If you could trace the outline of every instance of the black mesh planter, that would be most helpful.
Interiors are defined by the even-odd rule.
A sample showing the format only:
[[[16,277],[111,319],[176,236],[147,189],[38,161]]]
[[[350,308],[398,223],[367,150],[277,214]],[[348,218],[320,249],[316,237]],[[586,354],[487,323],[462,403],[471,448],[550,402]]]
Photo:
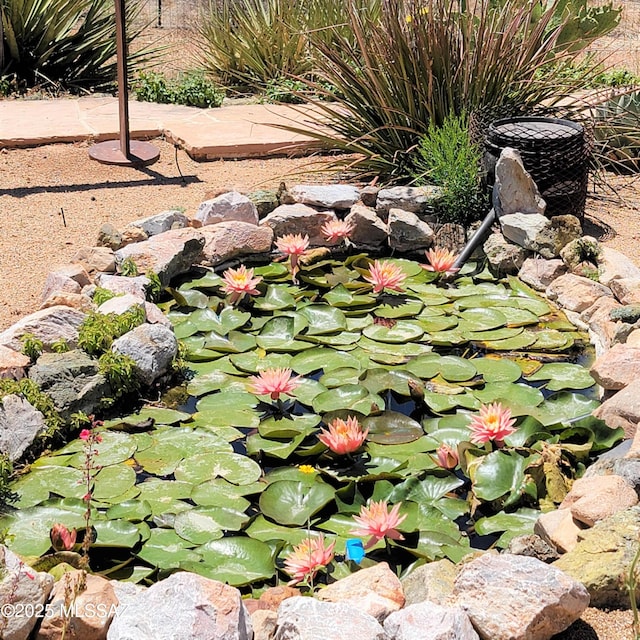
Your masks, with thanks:
[[[564,214],[571,214],[583,219],[587,190],[590,159],[590,145],[584,127],[580,124],[569,120],[543,117],[519,117],[498,120],[489,125],[485,138],[485,150],[484,159],[488,183],[492,186],[495,176],[495,165],[504,147],[512,147],[520,152],[524,166],[536,183],[547,205],[546,214],[550,216]]]

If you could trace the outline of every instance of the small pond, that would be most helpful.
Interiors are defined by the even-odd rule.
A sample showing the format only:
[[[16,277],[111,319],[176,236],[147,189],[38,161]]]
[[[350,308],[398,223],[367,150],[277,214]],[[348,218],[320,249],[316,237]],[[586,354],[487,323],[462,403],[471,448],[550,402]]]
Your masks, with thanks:
[[[552,509],[592,456],[613,446],[622,436],[589,415],[598,403],[593,394],[593,380],[582,364],[588,356],[588,340],[555,307],[514,277],[498,281],[486,270],[472,262],[447,280],[407,259],[385,259],[403,272],[399,286],[376,293],[368,281],[372,262],[363,254],[337,261],[320,254],[315,263],[301,268],[295,285],[286,262],[255,267],[258,292],[231,305],[222,290],[223,279],[214,272],[199,273],[180,284],[164,307],[183,346],[189,399],[178,409],[146,406],[137,414],[110,420],[102,428],[92,471],[92,522],[97,536],[90,553],[91,568],[128,581],[154,580],[180,567],[233,585],[256,589],[289,578],[282,565],[293,546],[320,532],[335,545],[336,558],[328,569],[338,578],[357,568],[343,557],[362,506],[381,500],[399,506],[401,540],[381,539],[369,548],[363,564],[385,560],[400,568],[445,557],[457,562],[473,547],[505,547],[513,536],[531,532],[540,509]],[[18,509],[0,519],[9,547],[26,557],[50,553],[49,529],[56,522],[83,530],[87,487],[83,475],[86,441],[78,440],[39,460],[12,487],[19,495]],[[503,440],[472,444],[469,423],[482,407],[499,402],[515,419],[515,430]],[[357,419],[367,439],[353,452],[340,455],[332,452],[318,437],[336,419]],[[291,369],[297,383],[290,393],[257,395],[255,382],[261,371]],[[439,456],[446,444],[451,458]]]

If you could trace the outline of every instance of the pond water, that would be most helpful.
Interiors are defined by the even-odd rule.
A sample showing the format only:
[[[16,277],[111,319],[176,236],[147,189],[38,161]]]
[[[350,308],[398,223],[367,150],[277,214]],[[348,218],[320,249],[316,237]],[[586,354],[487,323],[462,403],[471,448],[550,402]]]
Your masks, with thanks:
[[[365,279],[371,262],[361,254],[338,262],[326,258],[301,269],[295,285],[286,264],[274,263],[256,268],[260,293],[234,306],[225,301],[221,277],[211,271],[184,281],[164,306],[183,345],[189,398],[179,409],[144,407],[134,415],[111,420],[103,426],[92,473],[92,524],[98,534],[90,555],[93,569],[108,570],[111,577],[135,581],[156,579],[179,567],[241,587],[256,588],[287,578],[281,563],[296,543],[319,533],[336,544],[337,557],[330,569],[336,578],[351,572],[355,565],[341,560],[362,506],[381,499],[400,506],[402,540],[381,540],[369,549],[364,563],[385,559],[400,567],[444,557],[458,561],[474,546],[506,546],[513,536],[530,532],[541,507],[550,508],[561,499],[570,479],[581,472],[592,456],[614,445],[621,436],[590,416],[597,403],[585,361],[589,342],[555,307],[515,278],[499,281],[473,263],[445,282],[408,259],[387,259],[404,273],[401,291],[384,291],[375,296]],[[27,557],[50,553],[49,528],[57,522],[82,529],[85,511],[83,475],[86,442],[78,440],[39,460],[12,487],[20,496],[17,510],[0,518],[8,546]],[[470,443],[469,419],[483,407],[498,402],[509,408],[517,429],[502,442]],[[347,455],[333,454],[318,437],[330,422],[356,417],[368,434],[361,448]],[[276,400],[257,394],[251,383],[262,371],[287,368],[297,377],[297,387]],[[436,453],[441,445],[448,445],[460,461],[444,469]]]

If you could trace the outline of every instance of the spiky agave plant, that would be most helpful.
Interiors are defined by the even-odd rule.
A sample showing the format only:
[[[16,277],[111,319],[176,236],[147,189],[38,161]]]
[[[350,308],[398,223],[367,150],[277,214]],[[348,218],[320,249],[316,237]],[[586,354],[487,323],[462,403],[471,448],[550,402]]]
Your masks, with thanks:
[[[15,76],[18,86],[25,88],[46,84],[55,89],[103,89],[115,83],[116,73],[116,54],[114,5],[112,0],[0,0],[0,15],[2,22],[2,54],[0,58],[0,76],[10,75]],[[142,7],[140,0],[131,0],[126,5],[127,39],[129,45],[141,32],[145,26],[138,18]],[[159,48],[145,47],[129,55],[130,73],[134,72],[137,66],[157,55]]]

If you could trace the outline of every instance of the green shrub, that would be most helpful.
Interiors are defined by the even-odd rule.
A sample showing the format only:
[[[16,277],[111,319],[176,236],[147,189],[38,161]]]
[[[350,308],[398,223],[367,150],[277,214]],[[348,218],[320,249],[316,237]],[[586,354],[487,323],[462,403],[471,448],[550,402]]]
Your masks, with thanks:
[[[137,265],[132,258],[128,257],[123,260],[118,266],[118,270],[121,275],[127,277],[135,277],[139,275],[139,270]]]
[[[9,485],[10,479],[13,472],[13,465],[10,459],[5,454],[0,454],[0,513],[4,512],[10,504],[16,502],[19,496],[14,492],[10,490]]]
[[[555,77],[597,36],[616,25],[617,14],[612,9],[607,14],[611,19],[595,32],[584,33],[567,27],[574,24],[570,4],[556,1],[543,11],[539,4],[518,0],[464,2],[445,0],[388,0],[377,19],[349,8],[348,22],[350,33],[346,38],[334,30],[331,46],[325,33],[320,39],[311,33],[316,74],[334,88],[339,108],[318,102],[315,117],[325,128],[312,134],[321,146],[360,155],[357,159],[343,159],[361,178],[379,176],[386,182],[404,180],[414,173],[418,141],[432,122],[440,126],[449,114],[469,113],[479,120],[534,111],[538,105],[559,100],[581,86],[558,83]],[[568,39],[570,33],[575,33],[576,41]]]
[[[45,84],[64,89],[100,89],[113,86],[116,76],[116,51],[113,0],[1,0],[0,11],[4,34],[4,58],[0,57],[0,76],[12,74],[17,84],[24,88]],[[126,13],[127,29],[127,40],[129,44],[138,36],[144,27],[137,19],[143,6],[140,0],[127,1]],[[132,71],[139,65],[156,56],[158,51],[146,47],[129,54],[128,61]]]
[[[137,100],[150,102],[170,104],[178,104],[202,108],[220,107],[224,99],[224,92],[215,84],[209,80],[202,71],[193,71],[181,75],[175,80],[168,80],[163,74],[155,72],[140,72],[133,86]]]
[[[441,127],[431,123],[426,134],[421,139],[418,151],[416,182],[420,184],[431,184],[439,186],[443,189],[443,195],[436,204],[436,213],[442,221],[466,224],[483,216],[489,210],[489,203],[480,175],[481,150],[469,137],[466,115],[456,116],[452,115],[445,119]]]
[[[155,272],[151,271],[146,274],[150,284],[146,285],[145,292],[148,299],[152,302],[157,302],[160,298],[164,290],[163,286],[158,275]]]
[[[111,346],[114,340],[143,323],[145,319],[145,313],[142,305],[138,305],[121,314],[112,313],[106,314],[101,314],[97,312],[89,312],[79,328],[78,346],[90,355],[98,355],[107,351]]]
[[[34,363],[42,353],[44,346],[43,341],[35,337],[35,335],[30,333],[26,333],[20,337],[22,344],[22,353],[28,357]]]
[[[123,396],[136,391],[140,388],[140,381],[136,372],[134,360],[129,356],[111,351],[107,351],[100,356],[98,361],[99,371],[108,381],[114,394],[113,398],[106,399],[105,404],[110,405],[116,400]]]
[[[117,294],[110,290],[101,287],[97,287],[94,292],[93,298],[92,299],[95,304],[99,306],[105,302],[117,296]]]
[[[302,94],[307,90],[307,86],[303,81],[284,78],[280,78],[275,80],[270,81],[265,88],[263,96],[265,102],[275,103],[296,104],[301,104],[307,101]]]
[[[64,338],[60,338],[51,344],[51,350],[55,353],[64,353],[70,350],[69,344],[67,342]]]

